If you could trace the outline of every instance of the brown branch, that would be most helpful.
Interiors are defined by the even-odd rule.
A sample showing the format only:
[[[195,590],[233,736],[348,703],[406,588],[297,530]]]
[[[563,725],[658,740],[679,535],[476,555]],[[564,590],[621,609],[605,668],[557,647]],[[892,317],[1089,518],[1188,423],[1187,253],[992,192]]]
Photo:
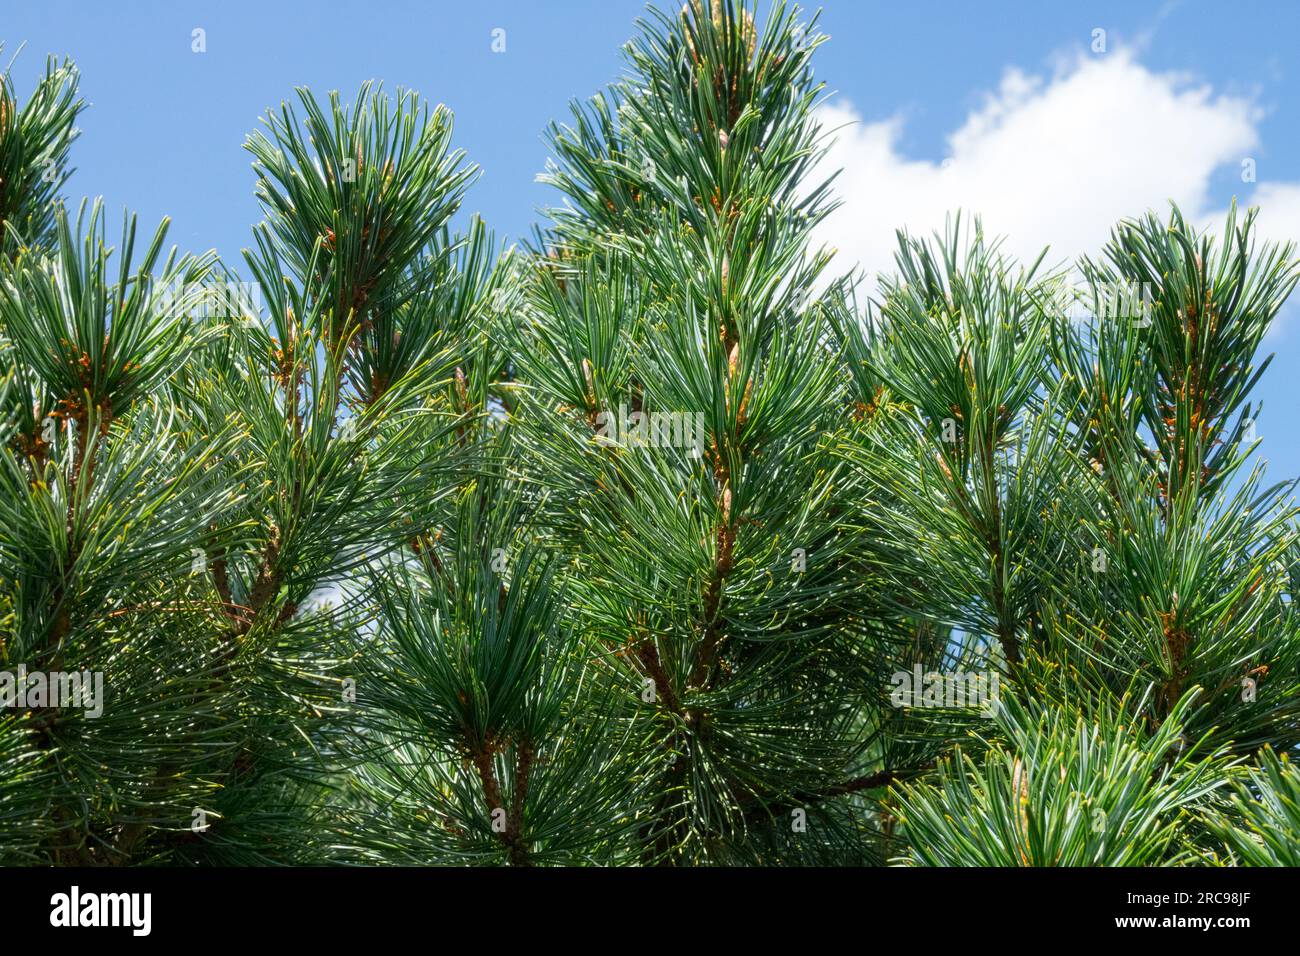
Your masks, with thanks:
[[[242,607],[233,600],[229,579],[227,558],[224,552],[210,551],[208,555],[211,576],[215,587],[221,600],[223,613],[234,623],[238,626],[243,620]]]
[[[526,866],[531,865],[526,848],[521,838],[522,824],[522,810],[533,758],[532,748],[521,744],[518,751],[515,788],[512,798],[511,814],[506,821],[506,829],[497,834],[506,849],[510,863],[516,866]],[[493,763],[493,753],[489,745],[480,745],[473,753],[472,759],[480,779],[490,816],[499,810],[506,811]]]
[[[526,743],[521,743],[518,747],[514,790],[512,802],[511,815],[506,836],[510,849],[510,858],[512,865],[525,866],[531,865],[522,837],[522,820],[524,804],[526,798],[534,755],[532,747]]]
[[[758,804],[744,809],[745,820],[755,821],[781,815],[790,810],[802,808],[841,796],[872,790],[914,778],[933,768],[935,763],[931,762],[912,769],[900,770],[887,769],[838,783],[817,791],[798,792],[780,801],[771,803],[756,799],[752,802]]]
[[[704,605],[705,631],[697,650],[688,685],[694,688],[704,687],[710,679],[724,635],[718,617],[725,581],[733,566],[736,531],[731,512],[731,490],[728,483],[723,485],[721,497],[722,520],[717,529],[717,557],[713,574],[706,592]]]
[[[636,654],[646,673],[653,681],[657,695],[671,712],[680,716],[684,716],[678,696],[662,664],[654,639],[646,638],[636,650]]]

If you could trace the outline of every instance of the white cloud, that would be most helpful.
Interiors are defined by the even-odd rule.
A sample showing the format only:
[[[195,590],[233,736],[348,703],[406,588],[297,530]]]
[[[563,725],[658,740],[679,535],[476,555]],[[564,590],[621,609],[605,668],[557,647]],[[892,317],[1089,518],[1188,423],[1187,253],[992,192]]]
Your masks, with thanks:
[[[838,249],[838,272],[860,263],[871,275],[891,269],[896,228],[927,234],[943,225],[946,213],[956,209],[983,217],[986,232],[1006,236],[1006,251],[1030,260],[1049,245],[1049,264],[1098,251],[1117,220],[1153,209],[1163,213],[1172,198],[1192,221],[1222,225],[1224,197],[1210,194],[1215,173],[1236,176],[1243,159],[1258,154],[1260,111],[1250,99],[1220,94],[1182,74],[1150,72],[1130,52],[1118,51],[1099,56],[1080,54],[1047,78],[1008,68],[1000,86],[949,135],[947,159],[907,159],[897,149],[904,122],[899,115],[881,120],[864,119],[854,105],[838,100],[820,108],[826,129],[841,128],[826,160],[828,167],[844,169],[835,185],[845,204],[822,226],[818,239]],[[1260,203],[1260,231],[1270,238],[1300,239],[1300,183],[1260,183],[1258,188],[1243,183],[1237,193],[1241,205]]]
[[[1250,199],[1250,204],[1260,206],[1258,224],[1261,235],[1271,239],[1300,242],[1300,183],[1279,182],[1275,183],[1262,183]]]

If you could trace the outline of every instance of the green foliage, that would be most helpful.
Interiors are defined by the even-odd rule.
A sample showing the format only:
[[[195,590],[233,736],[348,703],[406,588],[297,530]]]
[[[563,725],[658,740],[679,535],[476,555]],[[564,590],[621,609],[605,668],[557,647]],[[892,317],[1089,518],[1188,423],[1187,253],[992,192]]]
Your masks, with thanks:
[[[0,351],[4,355],[0,602],[5,666],[104,675],[103,714],[41,705],[6,711],[2,751],[13,766],[2,797],[15,834],[0,847],[4,859],[84,864],[317,862],[337,858],[337,795],[358,729],[342,699],[378,610],[369,576],[443,506],[470,457],[456,436],[479,416],[457,364],[469,369],[480,392],[500,375],[505,358],[474,333],[509,269],[495,266],[492,236],[477,222],[460,238],[445,227],[471,174],[448,149],[449,119],[405,96],[396,107],[367,88],[350,114],[335,105],[331,138],[309,96],[310,135],[284,116],[271,118],[275,141],[252,139],[267,217],[248,262],[256,284],[243,286],[212,256],[163,256],[164,226],[141,257],[135,255],[132,219],[117,250],[107,246],[98,202],[73,225],[43,191],[28,197],[52,223],[48,246],[21,243],[0,266]],[[307,171],[325,169],[342,153],[355,158],[357,175],[341,183],[305,182]]]
[[[1196,761],[1180,732],[1189,697],[1151,734],[1133,730],[1133,716],[1104,703],[1085,716],[1068,708],[1009,705],[1000,712],[999,729],[1006,737],[994,740],[976,760],[961,748],[939,766],[933,780],[903,788],[898,796],[899,816],[907,835],[906,863],[935,866],[1106,866],[1175,865],[1188,862],[1190,850],[1180,845],[1180,824],[1191,807],[1225,784],[1222,762],[1210,754]]]
[[[69,148],[78,134],[75,122],[84,105],[78,94],[79,73],[70,62],[58,63],[52,57],[47,60],[45,72],[26,104],[20,107],[9,69],[0,74],[0,254],[10,255],[23,244],[44,245],[50,241],[54,225],[53,203],[72,171],[67,164]]]
[[[1237,865],[1294,867],[1300,864],[1300,774],[1285,753],[1279,756],[1266,747],[1260,755],[1258,768],[1251,769],[1248,780],[1237,782],[1231,811],[1212,818],[1211,827],[1228,848],[1229,857]]]

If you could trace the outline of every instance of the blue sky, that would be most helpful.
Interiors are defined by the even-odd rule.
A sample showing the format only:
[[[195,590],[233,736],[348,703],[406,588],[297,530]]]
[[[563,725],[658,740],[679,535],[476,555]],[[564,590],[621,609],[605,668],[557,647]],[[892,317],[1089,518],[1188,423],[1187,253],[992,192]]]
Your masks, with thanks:
[[[1300,238],[1300,3],[1180,2],[966,3],[825,1],[820,26],[832,39],[817,52],[818,75],[834,93],[825,112],[828,123],[846,125],[831,160],[845,166],[845,207],[825,232],[844,264],[880,268],[893,228],[929,229],[949,204],[981,212],[992,230],[1009,233],[1011,251],[1028,253],[1050,241],[1060,259],[1097,248],[1108,222],[1175,198],[1197,222],[1215,221],[1232,197],[1263,205],[1261,225],[1270,239]],[[126,2],[114,4],[0,0],[0,35],[7,60],[26,42],[12,72],[21,92],[30,89],[47,53],[72,56],[81,68],[87,101],[69,196],[103,195],[110,209],[135,209],[150,228],[165,214],[173,218],[171,240],[193,251],[213,247],[235,264],[258,216],[244,138],[264,112],[300,86],[351,93],[367,78],[414,89],[456,112],[456,142],[484,170],[467,203],[503,235],[524,236],[551,196],[534,178],[547,159],[542,134],[548,120],[565,118],[570,99],[588,96],[617,76],[620,49],[645,7],[641,0],[488,0],[474,3],[358,2]],[[1266,403],[1257,428],[1274,478],[1300,475],[1294,382],[1300,375],[1300,302],[1265,344],[1278,355],[1256,394]],[[191,30],[205,29],[207,53],[191,52]],[[490,49],[495,28],[505,29],[505,53]],[[1253,161],[1256,182],[1242,182],[1242,162]],[[1106,51],[1093,51],[1096,29],[1105,29]]]

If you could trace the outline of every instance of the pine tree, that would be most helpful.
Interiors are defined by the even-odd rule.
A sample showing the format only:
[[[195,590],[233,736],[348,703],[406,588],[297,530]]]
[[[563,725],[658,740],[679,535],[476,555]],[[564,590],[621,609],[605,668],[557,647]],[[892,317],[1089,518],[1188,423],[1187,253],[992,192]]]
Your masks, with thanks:
[[[880,787],[881,693],[871,674],[880,635],[869,578],[855,574],[849,517],[857,482],[833,452],[847,398],[828,318],[839,285],[822,288],[829,253],[812,248],[809,234],[832,207],[826,187],[807,182],[826,141],[812,115],[819,91],[809,61],[822,36],[779,7],[761,37],[748,10],[697,5],[677,15],[657,15],[628,46],[629,76],[551,132],[559,163],[548,176],[569,201],[543,239],[551,251],[531,300],[519,375],[529,386],[523,427],[535,449],[556,549],[569,558],[575,611],[625,722],[646,745],[647,805],[637,809],[640,862],[860,862],[875,858],[869,824],[855,799],[836,799]]]
[[[8,258],[0,269],[6,419],[1,583],[5,666],[104,675],[104,713],[35,706],[4,711],[6,840],[6,860],[88,864],[301,862],[334,858],[338,786],[354,747],[355,663],[374,619],[369,574],[455,489],[456,427],[465,420],[452,373],[491,283],[492,237],[479,223],[459,238],[447,226],[475,172],[450,146],[450,112],[364,87],[351,108],[300,94],[305,126],[289,105],[267,116],[268,134],[249,138],[266,217],[246,262],[254,282],[241,284],[214,256],[163,256],[165,222],[137,261],[133,217],[110,248],[98,201],[70,220],[62,205],[44,206],[49,184],[29,174],[43,143],[65,151],[75,113],[73,72],[52,71],[22,113],[6,98],[3,115],[20,117],[4,148],[19,166],[4,182],[37,190],[34,196],[13,195]]]
[[[0,796],[0,861],[10,864],[991,865],[1295,865],[1300,835],[1300,634],[1292,598],[1300,578],[1300,522],[1290,482],[1270,485],[1258,458],[1263,337],[1300,278],[1294,247],[1258,243],[1253,209],[1211,236],[1173,209],[1119,222],[1104,249],[1075,263],[1018,263],[969,216],[929,238],[900,233],[894,269],[877,280],[842,268],[815,233],[835,204],[812,60],[826,37],[794,7],[693,0],[678,12],[652,10],[626,48],[626,74],[550,130],[549,181],[562,199],[528,246],[503,248],[477,217],[452,228],[477,171],[453,145],[451,111],[366,84],[351,100],[301,91],[248,140],[264,217],[241,266],[166,249],[166,221],[138,251],[130,215],[114,247],[98,200],[70,212],[62,196],[80,103],[75,68],[52,61],[26,104],[0,82]],[[102,713],[43,694],[5,697],[4,673],[103,675]]]

